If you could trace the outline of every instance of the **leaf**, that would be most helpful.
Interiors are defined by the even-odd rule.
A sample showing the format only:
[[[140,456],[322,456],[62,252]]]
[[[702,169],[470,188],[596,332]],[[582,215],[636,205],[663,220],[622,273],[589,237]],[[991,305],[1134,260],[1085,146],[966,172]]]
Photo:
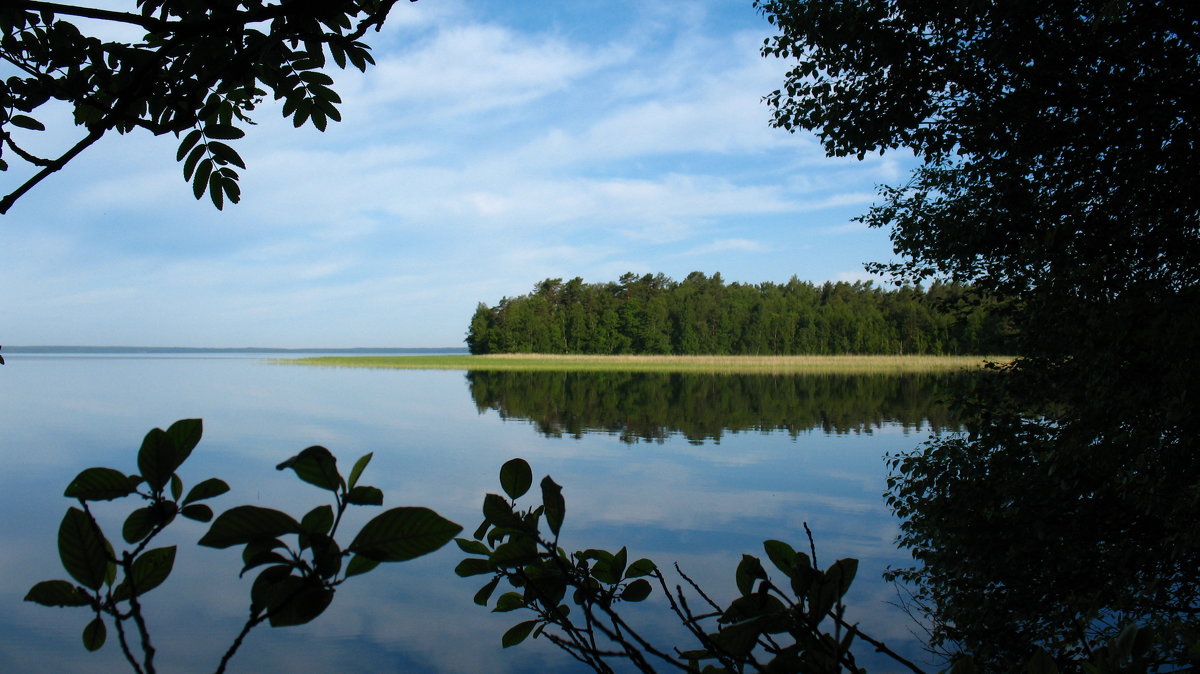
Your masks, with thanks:
[[[855,578],[858,566],[858,560],[853,558],[845,558],[835,562],[826,573],[826,582],[833,584],[837,589],[837,595],[839,598],[845,595]]]
[[[204,127],[204,134],[208,139],[233,140],[239,139],[245,136],[245,131],[231,125],[219,124],[209,124]]]
[[[493,524],[504,528],[517,529],[522,528],[522,521],[514,512],[512,507],[502,496],[490,493],[485,495],[482,508],[485,519]]]
[[[742,559],[737,568],[735,574],[735,579],[738,590],[744,596],[751,594],[756,580],[761,579],[765,579],[767,576],[761,564],[760,560],[750,555],[743,555]]]
[[[129,598],[131,587],[140,596],[159,586],[166,580],[173,568],[176,551],[176,546],[170,546],[148,550],[134,560],[132,567],[132,584],[128,578],[114,591],[114,599],[120,601]]]
[[[381,563],[377,560],[372,559],[359,555],[355,555],[351,559],[346,568],[346,577],[349,577],[366,573],[377,567]]]
[[[501,579],[501,576],[496,576],[486,584],[474,595],[473,599],[474,603],[481,606],[485,606],[488,604],[490,597],[498,585]]]
[[[506,648],[517,645],[525,640],[529,635],[534,627],[538,625],[539,620],[528,620],[520,623],[507,630],[502,637],[502,646]]]
[[[268,606],[270,611],[269,622],[273,628],[305,624],[320,616],[332,601],[334,591],[298,577],[290,576],[271,586],[269,590]]]
[[[643,578],[640,578],[627,585],[620,596],[623,601],[638,602],[645,600],[651,593],[652,587],[650,582]]]
[[[160,493],[181,462],[177,459],[178,452],[173,438],[164,431],[158,428],[153,428],[145,437],[139,451],[137,461],[141,476],[155,493]]]
[[[282,470],[290,467],[301,480],[330,491],[336,492],[343,486],[343,481],[336,467],[336,459],[329,450],[321,446],[312,446],[303,450],[297,455],[277,465],[277,469]]]
[[[364,455],[357,460],[352,468],[349,477],[348,485],[351,490],[357,485],[358,480],[366,467],[373,457],[373,451]]]
[[[222,210],[223,206],[224,192],[221,186],[223,181],[223,178],[220,172],[215,172],[210,175],[208,189],[211,201],[218,210]]]
[[[122,528],[122,537],[126,542],[131,544],[136,543],[146,537],[154,528],[156,519],[154,510],[150,507],[144,507],[132,511],[127,517]]]
[[[199,129],[194,129],[184,136],[177,152],[177,162],[183,160],[185,156],[190,152],[203,135]]]
[[[113,469],[97,467],[86,469],[73,479],[64,492],[64,496],[88,501],[111,500],[134,493],[138,482],[121,472]]]
[[[60,524],[58,535],[58,549],[62,564],[72,578],[89,589],[98,590],[104,582],[107,575],[109,560],[107,541],[103,538],[86,513],[80,509],[72,507],[68,510]]]
[[[470,576],[487,574],[495,572],[495,567],[487,559],[473,558],[467,558],[460,561],[456,566],[454,570],[459,577],[470,577]]]
[[[331,506],[327,504],[326,505],[318,506],[309,511],[302,519],[300,524],[301,528],[305,533],[314,534],[328,534],[333,525],[335,520],[333,510]]]
[[[347,549],[352,552],[385,562],[405,561],[437,550],[454,538],[463,529],[459,525],[443,518],[432,510],[422,507],[398,507],[387,511],[375,517],[363,527]]]
[[[763,542],[763,547],[765,552],[772,563],[781,571],[790,577],[794,573],[793,567],[800,562],[797,553],[790,545],[785,542],[771,539]]]
[[[384,496],[382,491],[376,487],[366,486],[356,486],[349,491],[346,496],[346,502],[351,504],[360,505],[382,505]]]
[[[208,187],[208,181],[213,169],[213,159],[206,157],[198,163],[192,184],[194,196],[198,200],[204,195]]]
[[[198,501],[204,500],[215,497],[228,492],[230,488],[227,483],[220,479],[216,478],[210,478],[195,485],[188,493],[182,502],[185,505]]]
[[[217,548],[225,548],[235,545],[244,544],[259,540],[275,538],[288,533],[300,533],[302,527],[291,516],[276,510],[252,506],[238,506],[221,514],[211,526],[208,532],[197,542],[201,545]]]
[[[238,166],[245,170],[246,165],[238,153],[231,147],[224,143],[217,141],[213,141],[208,144],[209,151],[218,159],[222,162]]]
[[[173,474],[170,479],[170,488],[171,498],[177,501],[182,496],[183,485],[182,481],[177,474]]]
[[[544,510],[547,523],[554,535],[558,536],[565,514],[565,501],[562,496],[562,488],[552,480],[550,476],[546,476],[541,482]]]
[[[24,598],[24,601],[31,601],[44,606],[55,607],[80,606],[88,606],[91,602],[87,595],[69,582],[64,580],[41,581],[32,587]]]
[[[46,127],[39,121],[31,117],[25,115],[17,114],[9,118],[9,121],[16,126],[30,130],[39,131],[44,131]],[[328,84],[332,84],[331,80]]]
[[[479,541],[461,538],[454,538],[455,542],[462,551],[469,554],[489,555],[490,551],[487,546]]]
[[[508,592],[501,595],[497,600],[496,606],[492,612],[509,612],[524,607],[526,603],[522,594],[515,592]]]
[[[185,462],[199,442],[202,437],[203,427],[201,419],[183,419],[175,422],[167,429],[166,433],[174,441],[176,449],[176,469]]]
[[[515,458],[506,462],[501,468],[499,477],[502,488],[509,497],[514,500],[527,493],[532,484],[532,472],[528,463],[521,458]]]
[[[82,633],[82,640],[85,647],[88,651],[95,651],[100,649],[104,644],[106,640],[106,627],[102,619],[97,616],[84,629]]]
[[[655,571],[657,567],[654,562],[645,558],[643,558],[631,563],[625,573],[625,579],[631,579],[647,575]]]
[[[201,158],[207,153],[205,144],[201,144],[192,149],[185,162],[183,168],[185,180],[191,180],[196,167]]]

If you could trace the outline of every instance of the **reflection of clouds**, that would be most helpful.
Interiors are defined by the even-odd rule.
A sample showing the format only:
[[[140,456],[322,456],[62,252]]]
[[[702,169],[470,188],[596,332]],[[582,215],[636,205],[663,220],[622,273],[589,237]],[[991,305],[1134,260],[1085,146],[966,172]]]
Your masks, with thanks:
[[[804,521],[813,529],[822,567],[843,556],[862,560],[850,608],[870,633],[905,645],[907,622],[879,602],[892,599],[892,589],[878,578],[885,567],[907,565],[908,557],[891,546],[897,530],[882,501],[882,452],[915,443],[887,426],[874,434],[828,437],[816,430],[796,440],[784,434],[730,433],[717,445],[694,446],[675,436],[662,444],[626,445],[610,435],[588,435],[581,439],[541,437],[525,423],[502,422],[494,412],[479,414],[467,394],[463,373],[338,370],[261,365],[251,360],[29,361],[0,382],[22,392],[0,412],[0,424],[8,433],[0,455],[28,469],[0,477],[0,502],[29,516],[7,520],[0,531],[0,569],[10,580],[0,611],[0,623],[12,636],[0,636],[0,659],[17,671],[45,671],[47,661],[61,670],[127,671],[112,645],[96,657],[77,646],[85,612],[41,608],[19,600],[35,581],[66,576],[55,561],[55,531],[68,502],[60,496],[65,483],[87,465],[108,465],[132,472],[137,446],[147,429],[187,416],[205,417],[205,439],[183,470],[188,486],[211,475],[228,479],[234,491],[211,502],[217,512],[246,502],[298,514],[329,500],[324,492],[273,466],[309,444],[323,443],[338,455],[344,472],[361,453],[376,452],[363,480],[385,491],[385,506],[427,505],[472,531],[478,524],[483,493],[498,492],[497,471],[503,462],[518,455],[530,461],[537,480],[548,473],[564,487],[568,507],[563,543],[575,548],[628,546],[632,558],[649,557],[668,569],[673,561],[725,602],[733,591],[733,572],[742,552],[765,558],[760,541],[775,537],[805,550]],[[385,567],[344,584],[328,613],[308,627],[254,630],[232,671],[513,671],[557,670],[569,664],[544,641],[502,651],[498,639],[520,614],[492,614],[470,602],[484,578],[458,579],[451,570],[461,555],[453,545],[432,557]],[[244,620],[253,572],[239,580],[240,551],[199,548],[194,542],[207,527],[182,520],[159,545],[179,544],[176,568],[168,582],[148,596],[147,609],[164,671],[210,671]],[[677,644],[678,627],[662,612],[658,590],[636,617],[650,631]],[[100,519],[116,539],[130,503],[97,504]],[[347,540],[379,508],[353,508],[342,529]],[[521,505],[537,502],[537,486]]]

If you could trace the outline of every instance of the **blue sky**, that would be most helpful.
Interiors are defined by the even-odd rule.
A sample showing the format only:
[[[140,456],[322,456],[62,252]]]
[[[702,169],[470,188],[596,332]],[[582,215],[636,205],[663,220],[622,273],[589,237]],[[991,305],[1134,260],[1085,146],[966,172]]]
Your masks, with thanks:
[[[771,28],[748,1],[580,0],[546,3],[462,0],[425,0],[397,4],[383,32],[368,35],[378,65],[365,73],[333,70],[344,120],[324,132],[293,128],[268,101],[237,148],[250,167],[242,174],[243,201],[220,212],[193,199],[174,157],[176,139],[140,133],[105,138],[0,216],[0,344],[335,347],[460,346],[475,304],[521,294],[548,276],[607,282],[627,271],[683,277],[695,269],[741,283],[867,279],[861,263],[892,259],[887,233],[851,222],[873,201],[877,184],[901,182],[913,164],[903,156],[827,159],[813,136],[773,129],[762,96],[781,85],[787,62],[759,57],[758,49]],[[72,143],[78,131],[50,129],[36,140],[47,153]],[[26,178],[19,168],[0,175],[5,194]],[[94,4],[122,9],[133,2]]]

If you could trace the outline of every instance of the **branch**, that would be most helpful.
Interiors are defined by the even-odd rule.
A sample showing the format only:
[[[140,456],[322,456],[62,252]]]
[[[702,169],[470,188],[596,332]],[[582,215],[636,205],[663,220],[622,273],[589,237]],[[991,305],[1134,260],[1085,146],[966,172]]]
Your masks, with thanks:
[[[54,160],[13,192],[0,199],[0,215],[6,214],[17,200],[49,175],[62,169],[68,162],[102,137],[105,131],[104,129],[93,129],[78,143],[60,157]]]
[[[897,662],[903,665],[916,674],[927,674],[921,669],[913,663],[890,649],[884,643],[873,638],[863,632],[855,625],[847,623],[838,616],[831,613],[830,616],[838,624],[854,634],[859,638],[869,643],[875,650],[888,656]]]
[[[154,17],[148,17],[142,15],[94,8],[60,4],[38,0],[10,0],[10,4],[13,8],[54,13],[116,22],[137,25],[150,30],[162,30],[170,26],[170,23]]]

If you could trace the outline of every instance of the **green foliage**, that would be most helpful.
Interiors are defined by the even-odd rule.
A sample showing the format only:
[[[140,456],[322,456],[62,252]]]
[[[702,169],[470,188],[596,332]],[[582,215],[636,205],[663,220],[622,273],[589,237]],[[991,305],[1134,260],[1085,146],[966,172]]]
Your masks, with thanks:
[[[307,123],[324,132],[330,120],[339,122],[341,98],[332,88],[334,81],[325,71],[329,58],[339,70],[351,66],[362,72],[374,62],[362,38],[370,28],[379,29],[397,0],[331,0],[313,4],[247,0],[217,5],[179,0],[140,0],[134,13],[22,0],[8,0],[0,11],[0,58],[20,73],[0,83],[0,171],[10,169],[8,158],[14,156],[35,171],[24,184],[0,200],[0,213],[6,212],[26,192],[108,132],[128,133],[136,129],[181,137],[176,156],[197,200],[207,195],[217,208],[240,201],[239,170],[247,164],[229,142],[242,138],[253,114],[268,96],[281,101],[281,114],[299,128]],[[44,131],[53,114],[43,106],[58,99],[68,104],[73,114],[73,124],[84,128],[83,139],[54,159],[35,156],[20,145],[32,134]],[[139,41],[108,41],[85,32],[106,22],[135,26],[145,32]]]
[[[911,286],[887,292],[868,283],[827,283],[820,287],[793,279],[786,284],[725,284],[719,273],[710,277],[695,271],[680,283],[663,276],[625,274],[618,283],[584,284],[579,277],[564,284],[559,278],[540,281],[530,295],[502,299],[495,307],[479,304],[471,322],[466,341],[471,353],[618,354],[736,355],[859,354],[952,354],[1005,352],[1010,344],[1005,323],[997,319],[997,303],[959,285],[935,282],[927,290]]]
[[[654,671],[655,662],[697,672],[701,662],[712,661],[704,670],[735,672],[760,669],[820,673],[858,671],[850,649],[857,636],[906,667],[916,667],[845,621],[842,599],[852,582],[858,565],[855,559],[838,560],[825,571],[815,568],[808,554],[798,553],[781,541],[764,542],[766,555],[787,580],[783,586],[774,584],[758,558],[745,554],[735,573],[737,596],[725,609],[714,603],[680,570],[680,574],[713,610],[703,615],[694,615],[681,587],[673,596],[657,564],[645,557],[631,562],[626,547],[615,551],[591,548],[572,552],[558,545],[566,509],[561,487],[548,476],[542,480],[542,505],[522,508],[516,502],[532,483],[532,472],[525,460],[513,459],[501,466],[500,483],[512,500],[496,494],[486,494],[483,503],[484,520],[471,539],[456,538],[459,548],[469,556],[461,560],[454,571],[461,577],[491,576],[474,595],[474,602],[500,613],[520,611],[534,615],[513,625],[500,637],[505,649],[541,636],[598,672],[612,671],[612,661],[621,661],[642,671]],[[669,652],[648,642],[621,612],[625,605],[650,599],[655,581],[670,609],[697,641],[699,648]],[[550,535],[540,532],[543,516]],[[502,584],[508,589],[492,599]]]
[[[141,475],[129,475],[111,468],[87,468],[71,481],[64,494],[80,504],[67,510],[58,532],[58,550],[63,567],[77,585],[64,579],[35,583],[24,600],[51,607],[87,607],[95,617],[83,628],[82,640],[87,651],[103,648],[107,634],[105,616],[115,623],[123,654],[136,672],[154,672],[154,650],[142,611],[140,598],[166,581],[174,567],[176,546],[149,548],[149,543],[173,521],[177,513],[200,522],[212,521],[212,510],[201,502],[229,491],[227,483],[215,477],[196,483],[182,500],[185,485],[177,472],[202,438],[200,419],[177,421],[165,431],[156,428],[147,433],[136,458]],[[249,505],[230,508],[215,519],[198,544],[216,548],[242,547],[242,575],[261,566],[250,590],[250,616],[240,634],[223,657],[217,671],[223,671],[249,631],[264,621],[275,627],[307,624],[329,607],[337,587],[349,577],[371,571],[382,562],[406,561],[439,549],[460,532],[462,528],[424,507],[393,507],[368,521],[345,549],[334,539],[345,510],[352,505],[381,505],[384,497],[378,488],[357,484],[372,454],[356,461],[349,484],[339,475],[334,455],[323,447],[310,447],[277,467],[292,469],[301,480],[333,493],[334,505],[317,506],[299,520],[279,510]],[[122,527],[123,539],[134,548],[117,554],[93,515],[90,504],[129,496],[141,497],[148,504],[129,513]],[[142,657],[135,656],[126,639],[125,621],[133,621],[141,641]]]
[[[760,0],[756,3],[780,32],[765,43],[762,53],[794,60],[783,87],[767,97],[779,127],[817,131],[830,155],[856,155],[910,148],[922,162],[905,184],[881,189],[882,201],[862,218],[869,226],[888,227],[902,263],[875,266],[908,281],[937,276],[973,286],[983,293],[1012,298],[1003,315],[1016,329],[1016,351],[1024,356],[966,402],[970,434],[935,438],[924,450],[896,457],[888,493],[917,566],[894,572],[914,587],[916,606],[930,618],[934,646],[971,654],[981,671],[1097,670],[1093,656],[1135,624],[1151,636],[1147,660],[1167,669],[1195,666],[1200,630],[1200,536],[1193,524],[1200,515],[1200,463],[1195,336],[1200,330],[1195,307],[1200,296],[1200,191],[1194,189],[1200,146],[1188,120],[1200,117],[1200,45],[1193,38],[1197,17],[1195,3],[1088,0],[1027,4],[875,0],[819,2]]]

